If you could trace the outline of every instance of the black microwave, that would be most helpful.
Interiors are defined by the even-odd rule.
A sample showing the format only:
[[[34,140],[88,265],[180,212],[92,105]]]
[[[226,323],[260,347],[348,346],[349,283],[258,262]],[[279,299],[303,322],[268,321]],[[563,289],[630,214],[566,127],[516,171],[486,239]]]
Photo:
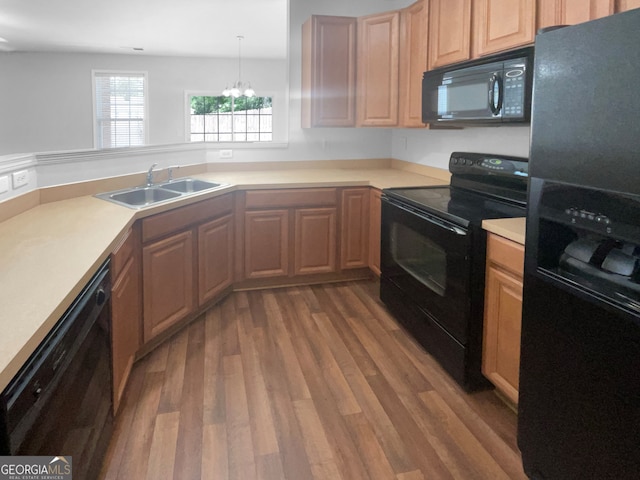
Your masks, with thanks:
[[[533,46],[515,50],[425,72],[423,76],[422,89],[422,122],[434,124],[458,124],[462,125],[485,124],[501,125],[530,123],[533,68]]]

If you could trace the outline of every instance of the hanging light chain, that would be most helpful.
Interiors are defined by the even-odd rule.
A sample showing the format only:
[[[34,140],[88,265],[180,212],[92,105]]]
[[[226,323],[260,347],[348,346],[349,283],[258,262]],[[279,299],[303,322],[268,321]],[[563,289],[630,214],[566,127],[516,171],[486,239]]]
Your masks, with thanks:
[[[238,40],[238,82],[241,86],[242,85],[241,64],[241,42],[244,38],[244,36],[240,35],[237,36]]]

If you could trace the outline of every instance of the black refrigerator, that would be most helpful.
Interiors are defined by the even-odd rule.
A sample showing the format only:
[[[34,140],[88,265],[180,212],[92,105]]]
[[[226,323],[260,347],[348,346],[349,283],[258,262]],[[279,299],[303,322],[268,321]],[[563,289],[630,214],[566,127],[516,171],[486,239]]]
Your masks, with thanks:
[[[583,24],[541,33],[536,38],[531,128],[530,177],[526,240],[518,424],[518,441],[526,474],[535,480],[640,479],[640,8]]]

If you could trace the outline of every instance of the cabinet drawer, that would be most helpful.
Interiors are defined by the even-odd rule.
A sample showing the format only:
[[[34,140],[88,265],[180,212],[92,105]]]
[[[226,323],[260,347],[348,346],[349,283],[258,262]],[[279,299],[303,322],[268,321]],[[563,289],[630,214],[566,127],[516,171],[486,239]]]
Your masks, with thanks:
[[[524,246],[504,238],[493,234],[488,234],[487,251],[487,258],[491,261],[520,276],[523,276],[524,260]]]
[[[271,208],[304,207],[311,206],[333,206],[337,204],[337,196],[335,188],[311,188],[307,189],[271,190],[257,190],[247,191],[245,195],[246,209]]]
[[[232,194],[227,194],[222,196],[213,198],[187,206],[178,208],[146,218],[142,220],[142,241],[145,242],[183,229],[191,225],[203,222],[208,219],[223,215],[231,212],[233,207]]]

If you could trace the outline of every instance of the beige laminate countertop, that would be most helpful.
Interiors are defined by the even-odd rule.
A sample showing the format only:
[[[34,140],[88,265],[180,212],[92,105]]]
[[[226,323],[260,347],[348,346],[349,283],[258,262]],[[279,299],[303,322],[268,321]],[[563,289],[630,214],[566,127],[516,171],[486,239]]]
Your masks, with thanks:
[[[230,185],[226,188],[213,192],[205,192],[141,210],[134,210],[89,196],[82,196],[40,205],[0,223],[0,354],[0,390],[4,389],[102,263],[110,254],[122,235],[136,219],[232,191],[245,189],[347,186],[373,186],[379,188],[448,184],[444,180],[395,169],[328,169],[305,169],[227,172],[209,172],[194,176]]]
[[[518,218],[495,219],[487,220],[483,220],[482,225],[483,229],[511,240],[523,245],[525,244],[525,231],[526,217],[520,217]]]

